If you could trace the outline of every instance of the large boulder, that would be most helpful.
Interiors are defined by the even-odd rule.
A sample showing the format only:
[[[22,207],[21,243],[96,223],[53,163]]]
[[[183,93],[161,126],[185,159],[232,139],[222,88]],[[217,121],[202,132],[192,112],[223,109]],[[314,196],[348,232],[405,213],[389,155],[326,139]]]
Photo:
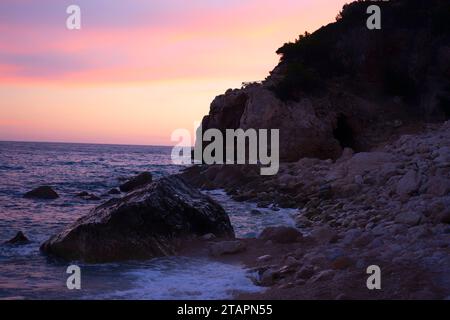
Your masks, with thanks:
[[[222,207],[210,198],[185,184],[181,178],[173,176],[155,182],[121,199],[113,199],[96,208],[90,213],[57,235],[52,237],[40,247],[43,252],[68,260],[79,260],[91,263],[96,263],[136,259],[143,259],[176,254],[178,246],[183,240],[195,236],[201,236],[211,233],[218,237],[229,238],[234,237],[234,232],[228,216]]]

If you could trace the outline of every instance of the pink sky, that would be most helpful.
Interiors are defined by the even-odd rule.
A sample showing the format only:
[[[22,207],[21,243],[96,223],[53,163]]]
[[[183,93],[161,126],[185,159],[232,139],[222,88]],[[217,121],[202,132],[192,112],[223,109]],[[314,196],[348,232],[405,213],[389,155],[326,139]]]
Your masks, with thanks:
[[[150,1],[78,0],[69,2],[58,0],[3,0],[0,4],[0,140],[54,141],[139,144],[174,144],[170,140],[171,133],[178,128],[193,129],[194,123],[208,113],[210,103],[215,96],[246,81],[262,80],[279,60],[275,52],[283,43],[294,40],[301,32],[314,30],[333,21],[346,0],[180,0]],[[65,28],[66,8],[70,4],[79,4],[82,14],[82,31],[70,31]]]

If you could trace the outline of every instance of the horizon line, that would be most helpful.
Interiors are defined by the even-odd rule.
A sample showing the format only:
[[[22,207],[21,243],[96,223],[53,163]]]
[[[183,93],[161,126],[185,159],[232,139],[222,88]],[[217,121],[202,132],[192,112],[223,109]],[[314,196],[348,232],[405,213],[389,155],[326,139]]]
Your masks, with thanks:
[[[38,141],[16,140],[4,140],[0,139],[0,143],[33,143],[54,144],[72,144],[89,145],[93,145],[126,146],[147,147],[163,147],[172,148],[176,146],[174,145],[166,145],[158,144],[148,145],[144,144],[122,143],[113,143],[91,142],[81,142],[59,141]]]

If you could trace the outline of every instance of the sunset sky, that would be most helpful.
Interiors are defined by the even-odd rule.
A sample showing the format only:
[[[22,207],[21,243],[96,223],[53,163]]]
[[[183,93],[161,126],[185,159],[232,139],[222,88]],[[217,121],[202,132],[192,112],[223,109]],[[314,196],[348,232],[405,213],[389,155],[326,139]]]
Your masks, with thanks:
[[[173,131],[179,128],[194,130],[194,123],[208,113],[210,103],[214,97],[230,88],[240,87],[242,82],[263,80],[280,59],[274,52],[284,43],[293,40],[305,31],[312,31],[334,20],[339,11],[348,0],[116,0],[1,0],[0,5],[0,140],[81,142],[158,145],[172,145],[170,138]],[[82,29],[78,31],[66,30],[66,7],[75,3],[81,7]]]

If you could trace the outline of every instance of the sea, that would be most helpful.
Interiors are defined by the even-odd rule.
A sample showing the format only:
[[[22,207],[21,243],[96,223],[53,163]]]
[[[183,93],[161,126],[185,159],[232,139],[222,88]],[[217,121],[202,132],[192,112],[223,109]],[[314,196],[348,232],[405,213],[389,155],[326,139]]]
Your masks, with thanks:
[[[59,232],[97,206],[113,197],[108,191],[119,186],[124,181],[142,172],[151,172],[156,179],[180,172],[184,167],[171,163],[171,147],[27,142],[0,142],[0,299],[101,300],[204,300],[231,299],[238,292],[258,292],[262,290],[251,281],[252,274],[241,265],[220,263],[204,258],[180,257],[166,257],[147,260],[105,264],[86,264],[74,262],[65,262],[43,255],[39,250],[40,245],[51,236]],[[222,205],[229,215],[238,237],[256,237],[265,227],[279,225],[293,225],[292,210],[257,209],[261,214],[255,215],[256,204],[235,202],[221,190],[214,190],[207,193]],[[61,197],[55,200],[33,200],[22,197],[25,193],[40,185],[51,185]],[[71,276],[67,272],[68,266],[77,264],[81,271],[81,290],[68,290],[67,279]],[[20,230],[32,241],[29,245],[15,246],[2,244],[14,236]],[[82,199],[76,196],[82,192],[94,193],[101,200],[91,201]]]

